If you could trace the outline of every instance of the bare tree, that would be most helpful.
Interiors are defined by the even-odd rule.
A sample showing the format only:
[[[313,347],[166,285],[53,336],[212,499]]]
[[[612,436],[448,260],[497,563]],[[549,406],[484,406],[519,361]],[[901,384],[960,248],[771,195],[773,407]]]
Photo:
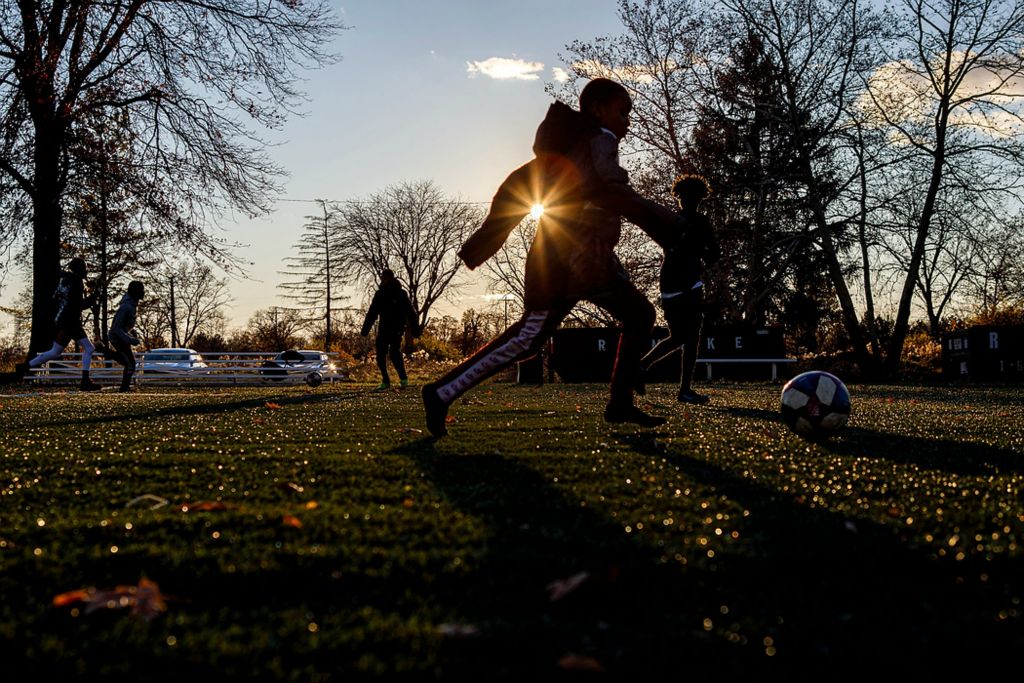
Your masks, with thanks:
[[[512,310],[513,319],[517,317],[524,311],[525,291],[525,262],[537,229],[537,221],[528,216],[509,237],[496,254],[484,263],[484,272],[489,292],[509,299],[503,299]]]
[[[273,352],[305,346],[305,339],[299,335],[308,322],[297,309],[275,307],[257,310],[249,320],[247,326],[235,340],[248,350]]]
[[[981,200],[994,204],[1019,191],[1024,177],[1024,120],[1020,86],[1024,80],[1024,14],[1017,0],[898,0],[891,9],[891,37],[880,44],[885,56],[885,66],[871,73],[866,83],[871,112],[903,146],[917,154],[927,170],[909,258],[900,293],[893,331],[886,353],[886,371],[896,372],[908,330],[913,297],[918,283],[944,184],[960,176],[970,180],[962,185]]]
[[[344,270],[340,262],[341,254],[341,225],[337,218],[337,209],[320,200],[322,214],[307,216],[303,234],[295,247],[299,255],[285,258],[286,269],[284,273],[294,279],[279,285],[286,292],[285,297],[294,301],[307,312],[310,320],[315,321],[317,328],[322,322],[324,350],[330,351],[333,343],[334,315],[339,309],[336,304],[342,300],[339,293],[342,285]]]
[[[225,309],[231,300],[226,279],[216,277],[210,265],[203,263],[182,262],[175,265],[166,266],[144,280],[149,296],[149,314],[156,319],[161,330],[167,332],[172,346],[188,346],[199,332],[212,336],[222,331],[226,323]],[[156,337],[156,330],[148,332]]]
[[[348,202],[341,207],[342,233],[340,240],[340,252],[347,274],[370,289],[377,284],[381,269],[391,268],[402,283],[407,287],[411,302],[418,313],[421,328],[428,324],[430,309],[444,296],[454,294],[460,288],[456,279],[462,265],[456,254],[470,232],[483,221],[483,212],[479,206],[446,197],[430,180],[393,185],[363,201]]]
[[[116,111],[128,110],[134,151],[125,181],[146,205],[147,218],[169,242],[188,245],[193,251],[223,262],[231,259],[229,251],[209,233],[219,214],[231,207],[253,215],[267,210],[279,172],[246,122],[259,127],[279,127],[299,95],[294,86],[298,69],[331,61],[325,47],[340,27],[325,0],[269,2],[258,0],[129,0],[100,4],[87,0],[25,1],[0,3],[0,175],[31,202],[33,305],[32,350],[42,350],[52,338],[51,295],[57,284],[63,223],[62,200],[66,191],[76,122],[86,115],[113,117]],[[16,217],[27,218],[24,204],[10,208]]]
[[[967,277],[967,297],[973,312],[990,319],[1003,310],[1015,308],[1024,309],[1024,216],[1019,215],[1010,220],[997,222],[982,238],[978,248],[978,254]]]

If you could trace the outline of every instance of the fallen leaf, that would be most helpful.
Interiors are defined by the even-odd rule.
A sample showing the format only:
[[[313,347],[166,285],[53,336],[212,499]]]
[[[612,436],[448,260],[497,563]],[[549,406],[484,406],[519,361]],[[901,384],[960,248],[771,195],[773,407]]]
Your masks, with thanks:
[[[570,653],[563,656],[558,660],[558,667],[564,670],[599,672],[603,672],[606,670],[599,661],[591,657],[573,654]]]
[[[590,577],[589,572],[581,572],[567,578],[554,581],[547,585],[548,597],[550,602],[555,602],[564,598],[576,590],[586,582]]]
[[[403,501],[403,507],[407,508],[408,509],[413,507],[414,503],[413,499],[411,498],[405,498]]]
[[[265,407],[270,410],[277,410],[281,409],[282,406],[280,404],[273,402],[266,402]]]
[[[282,518],[282,523],[287,526],[295,528],[302,528],[302,523],[297,517],[290,515],[284,515]]]
[[[120,585],[111,590],[98,590],[94,587],[75,590],[59,594],[52,599],[54,606],[61,607],[80,602],[86,605],[85,614],[101,609],[110,609],[129,608],[130,615],[140,617],[148,621],[166,610],[166,599],[155,582],[142,578],[137,585]]]
[[[88,600],[90,595],[90,590],[95,592],[95,589],[77,589],[56,595],[53,599],[53,605],[56,607],[61,607],[78,602],[83,602]]]
[[[455,416],[449,415],[445,417],[445,422],[448,424],[454,423],[456,420]]]
[[[396,428],[394,431],[398,433],[422,434],[422,429],[410,427],[403,427],[401,428]]]
[[[193,503],[185,503],[181,504],[180,508],[182,512],[186,512],[193,511],[197,512],[208,511],[223,511],[237,508],[237,506],[233,504],[220,501],[201,501]]]
[[[314,500],[309,500],[305,505],[305,509],[308,510],[312,510],[317,509],[318,505],[318,502]]]

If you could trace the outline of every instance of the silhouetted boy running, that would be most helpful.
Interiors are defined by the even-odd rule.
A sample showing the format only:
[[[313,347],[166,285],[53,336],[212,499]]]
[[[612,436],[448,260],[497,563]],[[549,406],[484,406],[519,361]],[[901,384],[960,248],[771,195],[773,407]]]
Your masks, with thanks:
[[[672,211],[640,196],[629,184],[627,173],[618,163],[618,144],[627,132],[633,102],[623,86],[607,79],[594,79],[580,92],[580,113],[560,103],[553,104],[538,130],[534,150],[537,158],[512,173],[497,191],[486,221],[458,254],[473,269],[493,254],[535,201],[545,206],[525,266],[525,310],[521,319],[442,378],[423,387],[427,427],[434,436],[445,436],[448,407],[462,394],[510,364],[534,356],[575,304],[583,299],[601,306],[623,324],[611,381],[610,396],[604,415],[607,422],[658,426],[666,419],[645,413],[633,404],[633,391],[641,357],[656,316],[652,305],[630,282],[613,250],[619,240],[622,215],[650,233],[667,230],[680,219]],[[579,131],[566,143],[562,121],[579,121]]]
[[[90,379],[91,359],[95,348],[86,335],[81,318],[83,311],[93,305],[96,297],[96,291],[86,298],[84,282],[87,272],[86,262],[80,258],[74,258],[68,264],[67,269],[62,275],[54,295],[54,301],[56,308],[55,325],[56,329],[55,340],[51,349],[34,357],[26,364],[19,364],[17,371],[22,375],[26,374],[29,368],[36,368],[51,360],[59,359],[70,341],[75,340],[82,351],[81,363],[82,371],[80,387],[82,391],[94,391],[103,388]]]
[[[390,269],[384,269],[380,276],[380,285],[373,298],[360,333],[367,337],[375,321],[379,318],[375,346],[377,364],[383,380],[377,389],[388,389],[391,383],[387,367],[387,359],[391,359],[399,378],[401,387],[409,386],[404,364],[402,346],[407,324],[413,337],[419,337],[420,333],[417,314],[406,293]]]
[[[685,174],[676,179],[671,190],[679,204],[681,214],[685,220],[685,229],[658,240],[665,252],[659,279],[662,307],[671,335],[658,343],[641,361],[643,372],[682,347],[682,364],[680,385],[677,400],[684,403],[703,404],[710,399],[706,396],[693,392],[691,385],[698,353],[703,316],[703,266],[713,264],[720,257],[720,249],[710,222],[698,211],[699,203],[711,193],[704,177]],[[640,383],[638,393],[645,391]]]
[[[145,293],[143,282],[133,280],[129,285],[126,293],[121,300],[110,327],[108,337],[112,349],[104,349],[105,355],[123,365],[122,381],[119,391],[123,393],[131,391],[131,381],[136,368],[136,363],[132,347],[140,343],[134,329],[137,317],[137,308]]]

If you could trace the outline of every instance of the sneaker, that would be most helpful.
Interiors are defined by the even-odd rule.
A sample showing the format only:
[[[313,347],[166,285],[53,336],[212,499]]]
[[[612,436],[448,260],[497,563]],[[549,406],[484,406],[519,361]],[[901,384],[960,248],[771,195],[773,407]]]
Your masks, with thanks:
[[[710,397],[706,395],[702,395],[691,391],[680,391],[677,396],[677,400],[682,403],[695,404],[705,404],[709,402]]]
[[[447,435],[446,420],[449,406],[439,396],[435,384],[426,384],[422,390],[422,394],[428,431],[435,437],[442,437]]]
[[[401,379],[400,382],[400,387],[403,388],[407,388],[409,385],[409,380],[407,379]]]
[[[380,390],[386,390],[390,388],[391,386],[390,382],[383,382],[375,389]]]
[[[84,378],[83,379],[80,386],[81,391],[86,392],[98,391],[102,389],[102,385],[98,384],[90,379]]]
[[[656,427],[664,424],[668,421],[665,417],[648,414],[636,406],[630,405],[617,406],[609,403],[604,414],[605,421],[609,423],[629,423],[636,424],[643,427]]]

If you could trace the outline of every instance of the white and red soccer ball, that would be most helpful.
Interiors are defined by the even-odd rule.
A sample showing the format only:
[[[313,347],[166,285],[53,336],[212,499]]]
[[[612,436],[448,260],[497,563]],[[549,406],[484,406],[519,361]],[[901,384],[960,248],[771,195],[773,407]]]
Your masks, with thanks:
[[[845,385],[838,377],[823,371],[809,371],[796,376],[786,383],[782,390],[781,403],[781,410],[784,421],[792,431],[806,438],[823,438],[829,436],[847,424],[851,409],[850,395]]]

